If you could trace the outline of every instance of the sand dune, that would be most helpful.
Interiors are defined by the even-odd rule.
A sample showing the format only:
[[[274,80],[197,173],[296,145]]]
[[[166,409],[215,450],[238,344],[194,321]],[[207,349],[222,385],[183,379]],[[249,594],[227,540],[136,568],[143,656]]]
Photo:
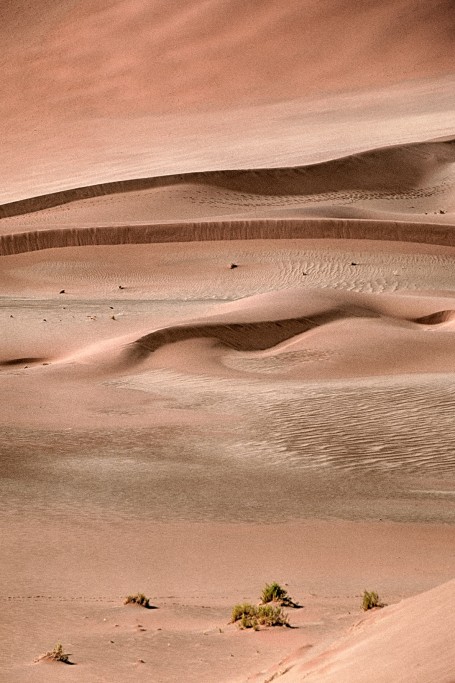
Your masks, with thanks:
[[[268,208],[287,207],[318,203],[343,205],[366,201],[372,202],[374,207],[381,202],[423,200],[427,209],[433,196],[438,203],[455,207],[455,142],[451,141],[426,143],[379,149],[319,164],[298,168],[282,168],[196,173],[102,184],[69,190],[1,205],[0,218],[22,216],[22,222],[35,221],[64,223],[70,221],[99,222],[117,220],[167,220],[187,218],[207,218],[217,210],[221,215],[232,212],[241,214],[255,208],[267,212]],[[37,216],[24,216],[33,212],[44,212]],[[8,220],[0,225],[9,225]]]
[[[138,0],[132,5],[124,0],[117,0],[108,6],[99,0],[57,8],[47,0],[38,0],[31,9],[27,2],[4,4],[0,14],[4,47],[2,83],[6,96],[2,102],[2,115],[20,110],[73,114],[115,115],[133,108],[136,114],[205,106],[231,106],[236,103],[291,99],[315,90],[338,90],[450,73],[452,69],[453,27],[451,0],[438,0],[429,7],[416,0],[410,3],[401,0],[380,5],[370,1],[360,11],[342,0],[332,0],[323,7],[311,0],[283,4],[275,0],[266,4],[193,0],[189,3]],[[14,40],[21,35],[21,48]],[[356,39],[356,50],[352,46],[352,36]],[[76,26],[78,41],[73,40]]]
[[[441,303],[448,304],[449,300],[435,297],[378,295],[318,290],[291,289],[246,298],[219,306],[217,314],[178,325],[159,328],[139,336],[133,333],[80,347],[74,354],[52,357],[53,363],[90,361],[93,368],[100,359],[100,369],[112,373],[130,371],[153,356],[158,349],[171,345],[165,356],[167,366],[202,368],[202,373],[213,372],[213,357],[219,374],[241,373],[307,379],[417,373],[445,372],[453,366],[455,359],[453,353],[453,310],[438,310]],[[25,365],[42,365],[44,357],[21,357],[0,358],[0,366]],[[211,353],[205,345],[183,347],[182,342],[208,339],[214,347]]]
[[[385,148],[300,168],[260,169],[245,171],[223,171],[187,174],[103,184],[64,191],[11,203],[0,206],[1,230],[18,230],[18,226],[40,228],[53,224],[59,227],[89,225],[150,222],[233,217],[262,219],[282,213],[283,217],[299,208],[310,210],[323,204],[323,212],[344,206],[344,218],[349,216],[347,207],[367,206],[370,212],[388,209],[389,213],[409,214],[407,220],[424,221],[423,215],[436,214],[439,221],[455,207],[455,144],[448,141]],[[4,220],[14,216],[16,220]]]
[[[0,500],[2,546],[0,580],[0,682],[44,682],[199,683],[284,680],[451,682],[454,556],[455,254],[455,17],[452,0],[326,0],[109,0],[6,0],[0,4],[0,370]],[[292,628],[245,633],[228,621],[234,603],[258,600],[263,584],[279,580],[303,606],[291,611]],[[391,607],[361,619],[359,604],[363,587],[376,589]],[[58,641],[73,655],[74,667],[35,661]],[[157,610],[123,606],[125,594],[145,591]]]
[[[294,238],[371,239],[418,242],[453,246],[454,170],[454,143],[447,141],[382,149],[316,165],[298,168],[203,173],[106,184],[70,190],[3,205],[0,209],[0,253],[4,255],[39,249],[83,245],[236,239],[290,239]],[[312,218],[312,205],[319,208]]]
[[[417,322],[424,325],[439,325],[450,322],[455,320],[455,310],[444,310],[442,311],[438,311],[432,314],[425,316],[416,319],[416,323]]]
[[[15,232],[0,236],[0,255],[6,256],[31,251],[61,247],[161,243],[178,242],[236,240],[304,239],[308,240],[326,238],[333,240],[377,240],[418,243],[436,245],[455,246],[455,232],[451,224],[411,223],[395,221],[341,219],[323,219],[291,220],[280,219],[276,220],[248,220],[208,221],[193,223],[164,223],[153,225],[58,229],[23,232]]]
[[[299,165],[386,145],[453,135],[453,40],[451,0],[438,0],[429,7],[420,0],[364,3],[361,9],[344,0],[332,0],[322,6],[313,0],[266,3],[193,0],[189,3],[139,0],[117,0],[109,5],[97,0],[55,8],[51,2],[40,0],[31,12],[29,2],[1,3],[2,68],[0,72],[2,135],[2,203],[59,190],[126,179],[210,170]]]
[[[455,650],[451,636],[455,623],[453,619],[453,606],[455,582],[451,582],[370,615],[354,627],[350,634],[314,659],[310,657],[303,665],[298,662],[299,657],[290,658],[275,671],[275,678],[283,682],[298,681],[336,681],[363,682],[367,671],[372,671],[375,681],[387,683],[393,679],[405,682],[422,683],[433,680],[443,683],[451,683],[453,679],[453,665]]]
[[[444,325],[441,331],[432,330],[430,338],[426,332],[428,325],[447,322],[455,317],[452,311],[439,311],[413,319],[410,314],[419,308],[427,309],[429,305],[438,305],[433,301],[420,301],[418,297],[384,297],[384,302],[378,296],[353,294],[330,294],[318,291],[286,290],[278,294],[253,297],[239,303],[225,304],[226,313],[213,316],[202,322],[156,330],[129,343],[122,352],[120,366],[126,369],[144,361],[160,348],[170,344],[177,344],[173,362],[172,349],[166,355],[166,366],[198,368],[197,354],[208,360],[207,346],[192,346],[187,353],[181,343],[187,340],[208,339],[215,344],[215,356],[221,357],[224,367],[242,373],[307,379],[433,372],[445,372],[454,367],[453,336],[455,330]],[[276,319],[272,315],[284,311],[295,317]],[[209,363],[201,365],[206,373],[209,368]],[[267,350],[267,354],[257,353]]]

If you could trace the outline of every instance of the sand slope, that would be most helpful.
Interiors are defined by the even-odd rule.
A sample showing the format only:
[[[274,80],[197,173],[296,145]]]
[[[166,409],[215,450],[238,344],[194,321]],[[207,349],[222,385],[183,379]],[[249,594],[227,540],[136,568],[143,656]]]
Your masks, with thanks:
[[[372,205],[373,210],[392,202],[391,211],[394,207],[393,201],[409,202],[416,213],[428,213],[432,203],[434,211],[442,202],[444,213],[455,207],[455,141],[449,140],[378,149],[323,163],[299,168],[266,169],[197,173],[104,184],[74,189],[2,205],[0,209],[0,217],[21,216],[20,222],[25,224],[42,222],[62,225],[81,222],[88,223],[135,221],[199,219],[234,214],[244,217],[252,214],[258,217],[267,217],[279,210],[292,216],[295,208],[322,204],[325,212],[332,206],[352,206],[364,201]],[[2,226],[15,225],[9,221],[2,221]],[[39,215],[27,215],[37,211]]]
[[[391,0],[381,3],[371,0],[360,8],[345,0],[331,0],[323,6],[313,0],[280,3],[207,1],[117,0],[109,4],[96,0],[60,5],[44,0],[31,4],[26,1],[2,3],[0,29],[3,47],[0,74],[2,137],[1,202],[87,185],[145,177],[220,169],[295,166],[381,146],[453,135],[453,14],[451,0],[438,0],[429,7],[421,0]]]
[[[0,253],[5,254],[62,246],[232,239],[281,238],[316,238],[320,237],[412,241],[435,244],[454,245],[455,169],[455,149],[453,140],[380,149],[320,164],[297,168],[201,173],[97,185],[37,197],[0,206]]]
[[[32,5],[25,1],[3,4],[0,17],[4,44],[2,71],[3,90],[2,115],[23,109],[85,114],[95,117],[134,109],[136,114],[202,107],[225,107],[240,102],[258,103],[294,98],[312,91],[355,88],[451,72],[454,28],[451,0],[439,0],[430,6],[418,1],[394,0],[379,4],[370,0],[359,8],[343,0],[331,0],[323,6],[313,0],[266,3],[216,0],[208,3],[198,0],[189,2],[154,0],[116,1],[109,4],[96,0],[80,3],[70,2],[59,8],[47,0],[40,0]],[[73,40],[76,26],[78,41]],[[20,34],[21,46],[15,42]]]
[[[166,366],[197,369],[206,374],[214,370],[223,375],[241,374],[305,379],[374,376],[385,376],[391,374],[446,372],[455,367],[454,343],[455,325],[455,300],[430,298],[389,296],[297,290],[292,289],[272,294],[264,294],[221,306],[217,315],[176,326],[158,329],[136,338],[112,340],[110,344],[78,350],[77,357],[80,361],[87,355],[96,366],[98,356],[103,366],[108,365],[110,373],[132,371],[138,364],[144,372],[143,364],[149,358],[154,366],[155,351],[177,343],[175,348],[165,349]],[[190,340],[209,340],[213,353],[207,345],[181,345]],[[451,303],[454,309],[440,310]],[[106,360],[109,352],[112,361]]]
[[[455,625],[454,616],[455,582],[451,581],[430,591],[369,615],[351,630],[350,634],[317,657],[301,664],[290,659],[282,664],[275,677],[281,682],[303,681],[363,683],[368,677],[379,683],[388,683],[392,680],[399,680],[405,683],[426,683],[431,680],[441,683],[452,683],[454,675],[455,648],[452,635]]]

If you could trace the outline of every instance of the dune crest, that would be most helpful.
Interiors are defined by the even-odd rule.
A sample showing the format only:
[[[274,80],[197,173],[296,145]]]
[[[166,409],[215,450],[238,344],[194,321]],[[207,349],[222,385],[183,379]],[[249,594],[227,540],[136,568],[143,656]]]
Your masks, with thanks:
[[[264,219],[282,216],[293,218],[298,211],[335,217],[333,211],[341,211],[340,217],[349,218],[349,207],[353,218],[360,217],[357,212],[365,210],[365,217],[380,218],[383,212],[396,213],[396,219],[426,222],[428,214],[435,213],[438,221],[444,221],[443,215],[452,211],[455,189],[455,143],[451,140],[443,142],[421,143],[378,149],[318,164],[299,167],[238,170],[183,174],[106,183],[67,190],[0,205],[0,230],[18,230],[18,226],[48,227],[53,224],[61,228],[102,224],[107,222],[115,226],[126,220],[129,224],[178,220],[188,222],[216,217],[224,221],[228,217]],[[444,210],[436,209],[443,204]]]
[[[132,203],[138,203],[142,195],[132,194],[156,190],[183,187],[189,196],[193,192],[195,202],[203,205],[214,201],[218,198],[210,196],[210,190],[226,192],[227,209],[234,207],[244,197],[246,209],[249,202],[275,199],[284,198],[288,204],[298,196],[307,197],[309,202],[321,202],[336,199],[341,201],[360,199],[364,192],[367,200],[371,194],[377,198],[390,199],[397,194],[410,199],[442,192],[445,188],[453,193],[455,154],[455,140],[450,139],[443,142],[429,142],[394,146],[353,155],[322,163],[299,167],[200,172],[113,182],[71,189],[0,205],[0,219],[27,214],[114,195],[125,195],[124,200],[132,196]],[[103,207],[103,202],[91,202],[95,211]],[[71,207],[76,213],[82,206]],[[205,187],[209,191],[206,198],[203,193]],[[47,221],[52,216],[52,212],[45,215]],[[191,205],[191,195],[186,198]]]
[[[319,238],[387,240],[455,246],[453,209],[455,193],[455,146],[452,140],[379,149],[323,163],[296,168],[240,170],[185,174],[94,185],[36,197],[0,206],[0,255],[6,255],[55,247],[244,239],[315,239]]]
[[[184,323],[159,328],[145,334],[129,335],[82,347],[75,353],[55,359],[58,365],[68,363],[89,364],[94,371],[113,377],[138,370],[146,375],[148,368],[163,367],[188,370],[190,374],[232,376],[254,376],[265,379],[282,377],[297,381],[414,374],[445,373],[455,360],[452,328],[439,324],[455,317],[451,311],[437,311],[415,316],[438,307],[438,299],[407,296],[383,296],[355,293],[292,289],[258,295],[219,306],[219,313]],[[22,362],[14,359],[5,361],[3,365]],[[427,332],[428,325],[434,325],[430,336]]]
[[[445,310],[443,311],[439,311],[429,315],[420,317],[415,320],[415,322],[425,325],[438,325],[446,323],[455,320],[455,310]]]

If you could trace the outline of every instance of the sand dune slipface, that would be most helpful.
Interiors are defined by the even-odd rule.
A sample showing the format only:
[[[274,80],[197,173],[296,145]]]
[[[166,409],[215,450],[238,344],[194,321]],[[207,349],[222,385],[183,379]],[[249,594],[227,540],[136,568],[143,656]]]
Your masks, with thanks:
[[[123,210],[123,217],[131,220],[132,213],[138,221],[137,211],[143,208],[143,219],[182,219],[190,214],[195,218],[208,218],[213,212],[212,203],[222,215],[223,204],[226,213],[245,213],[257,209],[256,213],[267,217],[267,210],[280,208],[287,209],[294,208],[294,204],[354,204],[363,200],[373,202],[373,208],[377,209],[380,202],[421,200],[422,208],[428,209],[433,200],[448,203],[450,209],[454,204],[455,141],[449,140],[379,149],[301,168],[295,167],[196,173],[102,184],[72,189],[1,205],[0,218],[23,216],[20,221],[54,222],[61,223],[69,220],[102,221],[105,212],[105,220],[114,221],[109,209],[117,215]],[[35,216],[27,215],[35,212],[41,212]]]
[[[156,351],[176,343],[175,352],[171,348],[166,352],[167,364],[197,369],[201,367],[197,357],[208,352],[205,345],[189,345],[185,354],[185,341],[208,340],[228,377],[230,369],[248,375],[286,377],[290,379],[348,377],[413,373],[446,372],[455,362],[453,351],[455,314],[453,310],[438,311],[414,318],[416,310],[427,310],[429,306],[437,307],[437,299],[424,300],[420,297],[387,296],[381,297],[363,294],[327,293],[320,291],[285,290],[278,294],[261,295],[220,307],[220,314],[207,319],[155,330],[128,343],[118,341],[121,352],[118,367],[127,370],[150,359],[153,364]],[[223,374],[222,368],[218,366],[218,373]]]
[[[389,240],[454,245],[453,216],[455,197],[455,147],[453,141],[447,141],[386,148],[301,168],[211,172],[103,184],[40,196],[0,206],[0,253],[5,255],[45,248],[85,245],[215,240],[316,238]]]
[[[0,3],[0,389],[0,500],[2,544],[0,582],[0,680],[8,683],[78,681],[189,683],[286,680],[451,682],[454,555],[455,257],[454,13],[452,0],[327,1],[153,0],[16,1]],[[228,622],[233,605],[242,600],[257,603],[263,584],[277,580],[304,608],[290,610],[291,629],[272,629],[247,634]],[[73,667],[35,662],[58,638],[72,655]],[[378,590],[388,608],[364,616],[359,609],[362,588]],[[143,610],[122,604],[127,593],[144,591],[157,609]]]

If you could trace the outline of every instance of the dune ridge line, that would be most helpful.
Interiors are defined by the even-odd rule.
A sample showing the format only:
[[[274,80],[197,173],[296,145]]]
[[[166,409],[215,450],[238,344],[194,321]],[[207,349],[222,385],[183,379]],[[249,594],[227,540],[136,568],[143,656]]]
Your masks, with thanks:
[[[452,225],[446,224],[360,219],[273,219],[183,222],[139,225],[102,226],[82,228],[46,229],[0,235],[0,256],[4,256],[39,250],[65,247],[180,242],[267,239],[339,239],[374,240],[421,243],[448,246],[455,246],[455,230]]]
[[[122,180],[72,188],[18,200],[0,205],[0,219],[32,213],[79,201],[109,195],[154,189],[185,183],[204,184],[240,192],[244,191],[256,194],[278,194],[285,195],[322,193],[346,189],[369,190],[386,194],[397,190],[397,177],[403,186],[399,190],[412,192],[423,175],[437,167],[455,162],[455,137],[440,141],[431,141],[381,147],[313,164],[272,168],[262,168],[214,170]],[[353,173],[356,177],[353,189],[348,179]],[[397,163],[400,167],[397,175]]]

